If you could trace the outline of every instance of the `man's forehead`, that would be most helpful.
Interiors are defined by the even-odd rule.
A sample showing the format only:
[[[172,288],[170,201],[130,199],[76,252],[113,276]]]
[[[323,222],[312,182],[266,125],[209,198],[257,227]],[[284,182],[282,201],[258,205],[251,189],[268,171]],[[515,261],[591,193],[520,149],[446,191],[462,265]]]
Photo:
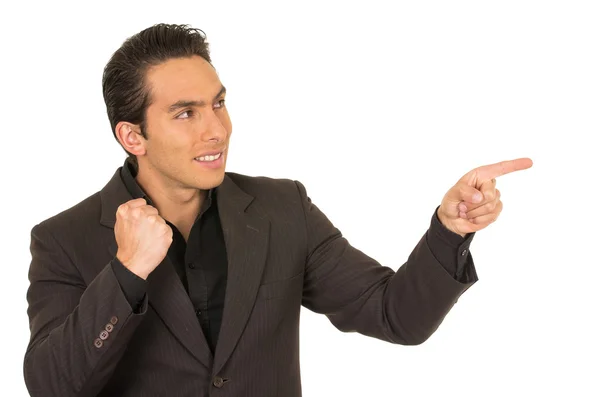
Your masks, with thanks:
[[[222,85],[219,78],[214,69],[211,65],[200,57],[187,58],[170,60],[154,67],[149,70],[147,76],[147,82],[150,87],[154,101],[159,102],[167,102],[171,103],[182,99],[211,101],[214,95],[221,90]]]

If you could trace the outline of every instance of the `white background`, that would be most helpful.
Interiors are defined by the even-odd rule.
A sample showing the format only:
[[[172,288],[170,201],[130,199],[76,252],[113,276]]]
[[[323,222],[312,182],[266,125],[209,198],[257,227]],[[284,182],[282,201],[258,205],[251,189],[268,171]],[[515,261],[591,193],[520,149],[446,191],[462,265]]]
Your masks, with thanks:
[[[397,346],[362,336],[338,332],[326,318],[303,309],[301,320],[301,363],[304,396],[461,396],[600,395],[599,254],[599,202],[600,14],[594,1],[520,1],[316,2],[160,2],[160,6],[144,2],[10,2],[3,6],[0,29],[2,219],[1,356],[2,395],[27,396],[22,375],[22,362],[29,335],[25,295],[28,283],[30,229],[37,223],[73,205],[102,188],[126,156],[112,136],[101,93],[101,71],[111,55],[127,37],[157,22],[187,23],[206,31],[214,64],[228,91],[227,104],[234,125],[227,170],[246,174],[297,179],[304,183],[312,199],[355,246],[395,270],[402,265],[428,226],[433,212],[447,190],[465,173],[478,166],[521,157],[533,158],[533,168],[497,179],[505,209],[497,222],[477,233],[471,247],[480,281],[462,296],[435,334],[421,346]]]

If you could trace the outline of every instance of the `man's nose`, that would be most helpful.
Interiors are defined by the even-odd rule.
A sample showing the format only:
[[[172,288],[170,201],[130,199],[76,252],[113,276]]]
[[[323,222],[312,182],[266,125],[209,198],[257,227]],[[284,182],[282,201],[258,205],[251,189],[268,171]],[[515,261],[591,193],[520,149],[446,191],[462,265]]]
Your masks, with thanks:
[[[213,113],[210,117],[210,119],[203,134],[203,138],[206,140],[214,140],[220,142],[225,141],[228,133],[225,127],[219,117]]]

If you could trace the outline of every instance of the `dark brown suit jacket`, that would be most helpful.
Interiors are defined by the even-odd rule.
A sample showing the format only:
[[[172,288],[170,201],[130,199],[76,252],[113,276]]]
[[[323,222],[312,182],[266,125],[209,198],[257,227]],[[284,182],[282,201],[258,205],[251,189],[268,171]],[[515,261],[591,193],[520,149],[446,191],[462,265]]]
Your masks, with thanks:
[[[303,185],[297,181],[246,176],[228,172],[217,190],[218,207],[228,255],[228,277],[222,327],[214,356],[209,349],[189,298],[170,261],[166,258],[148,278],[148,293],[138,313],[133,313],[110,266],[117,249],[113,229],[118,206],[132,199],[119,177],[120,168],[103,189],[71,208],[33,227],[31,234],[30,286],[27,294],[31,336],[23,365],[26,384],[32,396],[243,396],[248,397],[301,396],[299,357],[299,319],[301,306],[325,315],[341,331],[353,331],[396,344],[415,345],[424,342],[438,327],[457,300],[477,279],[471,257],[466,269],[470,282],[462,283],[455,280],[432,255],[423,235],[406,262],[396,273],[350,245],[340,232],[310,200]]]

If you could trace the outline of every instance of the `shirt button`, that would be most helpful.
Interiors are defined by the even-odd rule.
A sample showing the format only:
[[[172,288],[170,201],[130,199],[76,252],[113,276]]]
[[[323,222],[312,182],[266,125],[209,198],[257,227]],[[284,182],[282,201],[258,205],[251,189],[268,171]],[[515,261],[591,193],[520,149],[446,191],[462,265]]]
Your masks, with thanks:
[[[189,263],[188,266],[190,269],[194,269],[195,267],[194,263]]]
[[[199,318],[202,312],[201,311],[201,310],[196,310],[196,314]]]
[[[467,253],[467,249],[464,249],[461,254],[463,256],[465,256]]]

